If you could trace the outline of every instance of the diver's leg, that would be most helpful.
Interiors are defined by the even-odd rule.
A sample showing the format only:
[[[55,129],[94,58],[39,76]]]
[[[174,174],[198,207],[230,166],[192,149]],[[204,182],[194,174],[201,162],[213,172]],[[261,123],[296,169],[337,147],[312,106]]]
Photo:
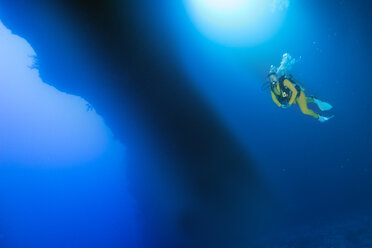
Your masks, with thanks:
[[[307,103],[307,99],[304,93],[304,92],[301,91],[299,98],[298,96],[297,102],[303,114],[312,116],[317,119],[319,118],[319,115],[317,114],[313,111],[308,108]]]

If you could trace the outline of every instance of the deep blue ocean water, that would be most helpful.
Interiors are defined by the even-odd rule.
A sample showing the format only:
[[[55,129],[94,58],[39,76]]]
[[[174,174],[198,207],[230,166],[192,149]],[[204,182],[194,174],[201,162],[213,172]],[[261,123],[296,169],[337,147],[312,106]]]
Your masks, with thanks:
[[[292,1],[280,19],[280,25],[264,40],[247,45],[224,42],[203,32],[191,18],[183,3],[169,2],[159,5],[143,1],[138,3],[138,26],[159,51],[170,50],[190,83],[205,99],[229,131],[240,143],[254,163],[255,169],[274,197],[273,204],[277,209],[272,223],[281,228],[263,229],[255,247],[372,247],[372,121],[371,114],[372,102],[369,95],[372,91],[371,63],[372,53],[372,20],[370,16],[371,4],[363,1]],[[11,40],[11,33],[1,33],[0,45],[4,47],[1,60],[0,107],[0,212],[0,247],[8,248],[19,247],[128,247],[141,243],[141,229],[136,219],[140,215],[135,205],[135,197],[129,193],[123,166],[126,150],[125,141],[118,141],[104,122],[105,115],[86,108],[87,101],[51,88],[30,69],[29,55],[35,55],[25,41]],[[269,92],[261,89],[271,65],[279,65],[283,53],[289,53],[295,58],[301,58],[293,67],[291,73],[306,87],[306,92],[332,104],[335,108],[323,115],[336,115],[329,122],[321,123],[311,117],[303,115],[297,106],[281,110],[272,101]],[[164,33],[168,41],[152,40],[154,32]],[[320,111],[313,103],[309,108]],[[27,122],[34,126],[23,126]]]

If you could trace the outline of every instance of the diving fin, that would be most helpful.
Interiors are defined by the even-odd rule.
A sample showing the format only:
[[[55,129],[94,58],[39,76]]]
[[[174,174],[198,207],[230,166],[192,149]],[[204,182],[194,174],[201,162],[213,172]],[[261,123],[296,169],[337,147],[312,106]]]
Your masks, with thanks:
[[[314,103],[316,103],[321,111],[327,111],[333,108],[333,106],[326,102],[324,102],[314,97],[313,100],[314,98]]]
[[[329,120],[335,116],[333,115],[329,117],[319,116],[321,115],[319,115],[318,121],[319,120],[321,122],[325,122]]]

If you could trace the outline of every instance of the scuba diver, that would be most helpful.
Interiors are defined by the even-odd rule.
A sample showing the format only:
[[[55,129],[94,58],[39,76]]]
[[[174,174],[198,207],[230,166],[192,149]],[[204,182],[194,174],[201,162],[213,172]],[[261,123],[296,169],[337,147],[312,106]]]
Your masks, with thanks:
[[[334,116],[327,117],[319,115],[312,110],[308,108],[307,103],[313,103],[317,104],[320,110],[325,111],[332,109],[332,106],[328,103],[322,101],[313,96],[307,97],[304,92],[304,90],[293,78],[288,72],[291,67],[297,60],[291,58],[290,54],[284,54],[280,67],[277,69],[272,65],[268,76],[269,84],[268,88],[270,88],[272,99],[279,107],[283,108],[287,108],[294,104],[298,104],[303,114],[312,116],[317,119],[321,122],[325,122],[334,117]]]

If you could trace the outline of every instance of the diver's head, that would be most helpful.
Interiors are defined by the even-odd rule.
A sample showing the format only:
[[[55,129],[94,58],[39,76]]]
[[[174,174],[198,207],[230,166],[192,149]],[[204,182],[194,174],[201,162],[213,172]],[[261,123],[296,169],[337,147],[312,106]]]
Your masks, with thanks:
[[[271,84],[275,84],[278,80],[277,74],[274,72],[272,72],[268,74],[268,80],[269,80]]]

